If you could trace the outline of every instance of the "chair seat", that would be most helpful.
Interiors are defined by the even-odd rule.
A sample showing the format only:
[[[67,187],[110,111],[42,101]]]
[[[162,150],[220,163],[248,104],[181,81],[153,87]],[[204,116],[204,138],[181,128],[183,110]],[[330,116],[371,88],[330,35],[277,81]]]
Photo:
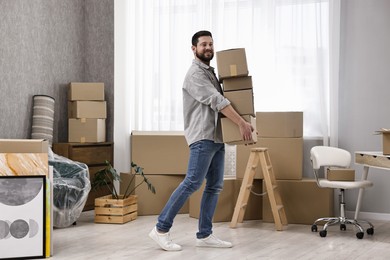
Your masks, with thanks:
[[[330,181],[326,179],[319,179],[319,186],[329,188],[351,189],[370,187],[374,185],[373,184],[372,182],[367,180],[359,181]]]

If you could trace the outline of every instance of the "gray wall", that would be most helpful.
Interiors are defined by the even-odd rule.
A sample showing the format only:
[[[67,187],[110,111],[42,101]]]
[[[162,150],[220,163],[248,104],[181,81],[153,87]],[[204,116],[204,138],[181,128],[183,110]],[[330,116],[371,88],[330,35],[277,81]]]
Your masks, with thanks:
[[[54,97],[56,101],[55,108],[54,142],[67,142],[67,84],[72,81],[99,81],[105,83],[105,92],[108,105],[107,134],[107,140],[113,141],[113,102],[114,74],[114,0],[49,0],[0,0],[0,88],[1,92],[0,101],[0,138],[30,138],[31,131],[32,101],[33,95],[42,94]]]
[[[339,146],[352,152],[359,151],[379,151],[383,148],[381,136],[373,135],[374,131],[383,127],[390,128],[389,102],[390,92],[390,72],[390,1],[384,0],[367,1],[363,0],[342,0],[341,10],[340,92],[339,117]],[[374,182],[374,187],[367,189],[365,194],[361,212],[390,213],[390,171],[371,169],[368,177]],[[355,206],[357,193],[347,193],[347,209],[352,211]],[[360,177],[363,170],[362,165],[354,165]]]

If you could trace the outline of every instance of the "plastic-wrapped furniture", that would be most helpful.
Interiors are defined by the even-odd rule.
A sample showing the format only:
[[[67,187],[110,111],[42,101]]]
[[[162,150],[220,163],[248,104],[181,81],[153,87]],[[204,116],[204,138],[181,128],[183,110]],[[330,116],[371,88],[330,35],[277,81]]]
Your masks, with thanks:
[[[86,202],[91,186],[89,178],[89,170],[86,164],[74,161],[54,153],[49,148],[49,165],[53,166],[53,226],[59,228],[68,227],[77,221],[82,211]]]

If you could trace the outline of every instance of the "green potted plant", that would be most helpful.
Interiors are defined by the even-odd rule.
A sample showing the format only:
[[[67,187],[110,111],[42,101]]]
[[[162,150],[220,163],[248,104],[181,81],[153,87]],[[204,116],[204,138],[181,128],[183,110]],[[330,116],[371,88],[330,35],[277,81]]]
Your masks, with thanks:
[[[125,193],[121,194],[119,193],[114,184],[115,181],[121,182],[120,176],[114,167],[106,160],[106,167],[96,172],[93,179],[91,181],[91,185],[93,190],[101,189],[107,187],[111,194],[95,199],[95,223],[120,223],[122,224],[135,219],[137,216],[137,195],[131,195],[141,184],[145,183],[150,191],[154,194],[156,193],[155,188],[145,175],[142,168],[133,162],[131,162],[131,168],[134,173],[126,187]],[[135,185],[135,176],[138,175],[142,177],[142,181]]]

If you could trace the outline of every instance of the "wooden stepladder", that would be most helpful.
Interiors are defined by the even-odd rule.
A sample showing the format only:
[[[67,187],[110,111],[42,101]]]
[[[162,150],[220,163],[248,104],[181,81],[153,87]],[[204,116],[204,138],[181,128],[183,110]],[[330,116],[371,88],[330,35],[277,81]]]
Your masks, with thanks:
[[[259,164],[261,165],[265,185],[275,223],[276,230],[280,231],[283,230],[283,226],[288,224],[284,208],[277,185],[268,151],[268,148],[252,148],[249,157],[246,169],[233,215],[230,225],[231,228],[235,228],[238,222],[242,224],[252,186],[255,174],[255,171]]]

